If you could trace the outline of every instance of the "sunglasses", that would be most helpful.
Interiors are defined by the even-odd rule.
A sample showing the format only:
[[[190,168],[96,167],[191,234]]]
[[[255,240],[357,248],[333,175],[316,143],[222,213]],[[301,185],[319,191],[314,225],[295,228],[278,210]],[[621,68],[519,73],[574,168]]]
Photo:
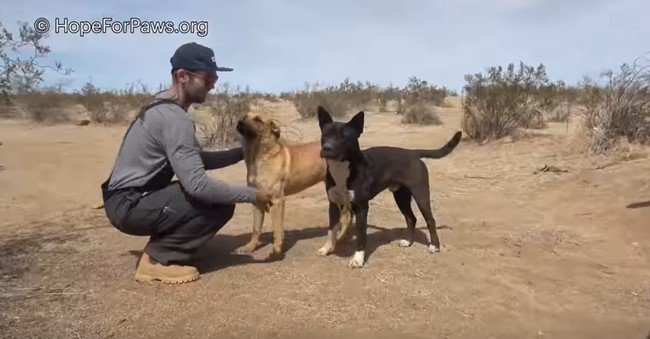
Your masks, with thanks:
[[[208,76],[202,74],[189,71],[187,71],[188,73],[193,75],[199,78],[203,81],[204,85],[207,86],[214,85],[217,81],[219,78],[217,74]]]

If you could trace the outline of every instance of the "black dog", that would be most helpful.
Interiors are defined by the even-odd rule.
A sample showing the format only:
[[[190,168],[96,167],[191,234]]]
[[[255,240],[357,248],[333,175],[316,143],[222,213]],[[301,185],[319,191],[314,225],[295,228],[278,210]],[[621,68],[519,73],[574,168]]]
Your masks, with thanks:
[[[321,131],[321,156],[327,160],[328,166],[326,185],[330,204],[341,205],[343,199],[351,201],[356,221],[356,233],[357,249],[349,264],[350,267],[362,267],[365,261],[367,216],[370,200],[387,188],[392,191],[396,202],[406,221],[408,233],[406,238],[398,244],[403,247],[412,246],[415,229],[416,219],[411,208],[411,197],[414,198],[420,211],[425,218],[429,232],[429,253],[440,251],[439,239],[436,230],[436,223],[431,211],[428,172],[426,165],[420,158],[440,158],[449,154],[459,144],[462,134],[459,130],[443,148],[432,150],[414,150],[392,147],[374,147],[361,151],[358,140],[363,131],[364,121],[364,112],[359,112],[348,123],[334,122],[330,114],[324,108],[318,107],[318,118]],[[333,251],[335,242],[335,232],[330,224],[327,242],[319,251],[322,256]]]

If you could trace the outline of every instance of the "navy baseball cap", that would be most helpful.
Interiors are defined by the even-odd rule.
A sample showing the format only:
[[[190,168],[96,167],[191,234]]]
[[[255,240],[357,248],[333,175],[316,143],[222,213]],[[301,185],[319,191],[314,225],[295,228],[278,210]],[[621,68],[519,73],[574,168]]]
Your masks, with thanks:
[[[217,66],[213,50],[205,46],[193,42],[180,45],[170,60],[172,67],[172,71],[179,69],[184,69],[190,71],[203,71],[212,74],[216,74],[217,71],[222,72],[234,71],[232,68],[222,67]]]

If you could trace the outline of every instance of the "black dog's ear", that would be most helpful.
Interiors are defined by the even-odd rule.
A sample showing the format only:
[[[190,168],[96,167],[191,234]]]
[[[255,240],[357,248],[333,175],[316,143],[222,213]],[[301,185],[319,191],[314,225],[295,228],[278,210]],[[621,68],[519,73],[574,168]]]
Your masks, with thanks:
[[[322,107],[323,106],[318,106],[318,115],[319,127],[322,129],[324,125],[328,124],[333,122],[332,118],[329,112]]]
[[[363,132],[364,122],[364,113],[365,112],[361,111],[355,115],[347,124],[355,129],[358,133],[360,136]]]

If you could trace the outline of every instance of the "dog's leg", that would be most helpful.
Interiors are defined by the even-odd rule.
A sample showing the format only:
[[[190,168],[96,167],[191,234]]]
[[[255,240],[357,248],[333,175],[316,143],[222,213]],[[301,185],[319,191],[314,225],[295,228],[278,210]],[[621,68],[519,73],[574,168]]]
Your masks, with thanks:
[[[436,228],[436,222],[432,214],[429,196],[429,184],[427,179],[423,185],[411,188],[413,195],[418,207],[426,222],[429,233],[429,245],[428,249],[430,253],[440,252],[440,244]]]
[[[242,254],[254,252],[258,247],[260,243],[260,239],[259,241],[264,220],[264,215],[265,213],[262,207],[253,204],[253,229],[251,239],[248,244],[238,250],[238,253]]]
[[[357,243],[356,250],[353,257],[349,263],[349,267],[354,268],[359,268],[363,267],[365,260],[366,239],[367,225],[368,203],[364,201],[364,203],[353,205],[353,209],[355,213],[356,222],[357,238]]]
[[[329,221],[328,232],[326,242],[318,251],[319,256],[325,256],[333,252],[335,247],[336,241],[336,235],[338,231],[340,224],[341,211],[337,205],[329,200]]]
[[[270,257],[274,259],[278,259],[282,257],[283,253],[283,244],[284,236],[283,225],[285,201],[284,197],[280,197],[279,199],[275,199],[270,211],[272,218],[273,227],[274,231],[274,245],[272,253],[271,252]]]
[[[402,187],[393,193],[394,197],[399,209],[404,216],[406,221],[407,227],[407,237],[399,241],[397,245],[401,247],[408,247],[412,245],[415,231],[416,222],[417,220],[411,208],[411,198],[412,192],[406,187]]]
[[[352,212],[349,202],[348,204],[344,204],[341,210],[340,221],[341,229],[338,233],[337,237],[336,238],[337,243],[341,241],[346,235],[348,232],[352,222]]]

